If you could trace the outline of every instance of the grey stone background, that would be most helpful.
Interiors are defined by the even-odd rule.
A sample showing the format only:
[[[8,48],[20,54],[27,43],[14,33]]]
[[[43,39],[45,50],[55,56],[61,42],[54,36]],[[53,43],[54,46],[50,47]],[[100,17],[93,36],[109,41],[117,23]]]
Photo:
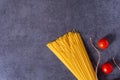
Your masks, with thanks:
[[[120,0],[0,0],[0,80],[76,80],[76,79],[67,69],[56,57],[46,46],[48,42],[53,40],[67,32],[72,30],[73,29],[79,30],[80,31],[84,41],[91,60],[95,68],[95,64],[97,61],[97,56],[96,51],[92,48],[90,44],[89,39],[91,37],[93,38],[95,45],[99,39],[107,35],[112,34],[114,39],[109,48],[104,51],[101,51],[101,63],[99,67],[100,69],[103,63],[110,60],[113,56],[116,56],[116,61],[117,59],[118,64],[120,64],[120,58],[119,60],[120,54],[119,52],[120,48],[120,36],[119,38],[120,32]],[[120,72],[116,67],[112,74],[108,75],[105,75],[99,71],[99,79],[102,80],[118,80],[120,77]]]

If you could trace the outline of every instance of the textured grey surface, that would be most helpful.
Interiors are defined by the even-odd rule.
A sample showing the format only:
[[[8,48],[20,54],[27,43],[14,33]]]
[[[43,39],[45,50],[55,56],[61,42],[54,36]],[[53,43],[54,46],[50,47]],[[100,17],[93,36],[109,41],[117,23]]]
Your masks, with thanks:
[[[119,38],[120,32],[120,0],[0,0],[0,80],[77,80],[56,57],[46,46],[47,43],[55,39],[59,36],[73,29],[73,28],[78,30],[80,31],[85,43],[90,57],[93,63],[93,66],[96,62],[97,56],[95,51],[91,46],[89,40],[90,37],[92,37],[95,43],[102,37],[103,37],[109,34],[114,34],[115,38],[110,46],[107,50],[103,51],[101,51],[102,59],[101,63],[99,67],[101,67],[101,64],[109,60],[112,56],[116,56],[118,63],[120,63],[120,58],[119,60],[120,54],[119,55],[120,46],[119,42],[120,40],[120,36]],[[120,77],[120,72],[116,67],[112,74],[108,75],[104,75],[104,74],[99,72],[100,80],[114,80]]]

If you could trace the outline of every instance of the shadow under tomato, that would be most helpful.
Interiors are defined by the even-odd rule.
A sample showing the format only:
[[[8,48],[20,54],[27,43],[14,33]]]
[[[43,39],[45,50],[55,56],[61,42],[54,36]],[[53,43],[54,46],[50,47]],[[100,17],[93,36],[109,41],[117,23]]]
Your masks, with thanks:
[[[109,42],[111,45],[112,43],[116,38],[116,34],[114,33],[110,33],[103,38],[106,38]]]
[[[101,68],[98,68],[98,79],[101,80],[107,80],[107,75],[106,75],[102,72]]]

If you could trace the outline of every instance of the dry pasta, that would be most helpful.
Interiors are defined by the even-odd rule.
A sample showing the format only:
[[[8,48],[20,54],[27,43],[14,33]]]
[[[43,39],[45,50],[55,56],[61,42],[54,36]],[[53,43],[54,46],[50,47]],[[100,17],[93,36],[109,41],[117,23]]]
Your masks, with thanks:
[[[71,32],[69,32],[66,34],[60,37],[54,41],[53,42],[49,42],[47,45],[48,48],[52,51],[53,51],[53,52],[64,64],[74,75],[78,80],[98,80],[97,76],[96,75],[90,60],[87,53],[85,48],[81,37],[79,33],[75,31]]]

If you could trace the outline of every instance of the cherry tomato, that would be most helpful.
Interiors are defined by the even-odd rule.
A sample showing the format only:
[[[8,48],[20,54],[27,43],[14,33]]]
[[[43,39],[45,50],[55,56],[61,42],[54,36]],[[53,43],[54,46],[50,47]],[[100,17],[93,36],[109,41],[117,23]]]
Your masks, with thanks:
[[[105,62],[102,66],[102,71],[106,74],[110,74],[113,70],[114,69],[113,64],[112,64],[108,62],[106,64]]]
[[[99,48],[104,50],[104,49],[108,48],[109,44],[109,41],[105,38],[103,38],[98,41],[98,46]]]

